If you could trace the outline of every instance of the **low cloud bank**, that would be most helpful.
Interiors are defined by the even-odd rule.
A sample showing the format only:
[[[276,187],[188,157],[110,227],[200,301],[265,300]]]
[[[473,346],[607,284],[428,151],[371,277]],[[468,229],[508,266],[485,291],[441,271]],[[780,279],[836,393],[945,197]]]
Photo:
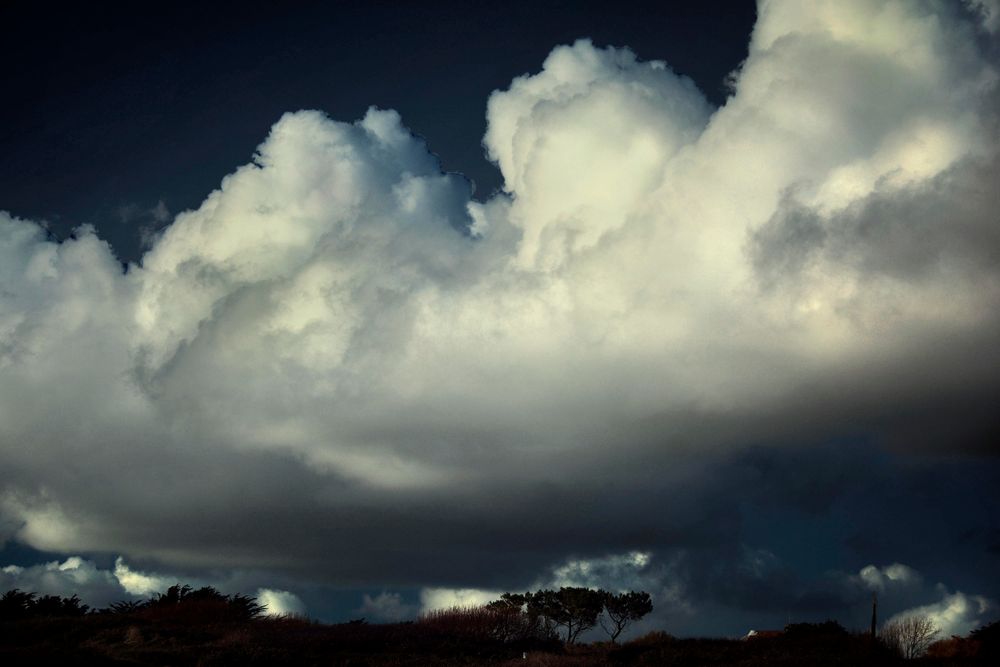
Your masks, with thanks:
[[[79,596],[83,602],[94,608],[101,608],[122,600],[148,599],[166,591],[169,587],[179,583],[195,586],[211,586],[233,593],[242,593],[236,588],[249,582],[253,577],[246,574],[232,573],[225,577],[212,580],[193,580],[178,576],[138,571],[128,565],[122,557],[117,557],[112,569],[103,569],[93,562],[79,556],[72,556],[62,561],[54,561],[28,567],[10,565],[0,568],[0,592],[17,589],[42,595]],[[259,603],[267,605],[266,614],[275,616],[290,615],[306,616],[306,606],[298,596],[288,591],[268,588],[258,588],[255,595]]]

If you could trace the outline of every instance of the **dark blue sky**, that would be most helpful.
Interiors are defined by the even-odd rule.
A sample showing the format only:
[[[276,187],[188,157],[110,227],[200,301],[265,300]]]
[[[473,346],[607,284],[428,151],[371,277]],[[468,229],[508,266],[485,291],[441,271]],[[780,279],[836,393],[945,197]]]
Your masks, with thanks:
[[[0,113],[0,207],[18,216],[47,220],[58,237],[84,222],[95,225],[124,261],[136,260],[141,252],[139,227],[156,223],[143,214],[162,200],[172,213],[197,206],[228,172],[247,161],[281,113],[305,108],[322,110],[336,120],[357,120],[370,105],[398,110],[411,130],[425,137],[446,170],[464,173],[475,182],[477,198],[487,196],[500,185],[499,173],[482,155],[486,100],[492,90],[505,88],[516,75],[535,71],[554,46],[590,36],[597,45],[629,46],[643,59],[663,59],[679,73],[692,77],[709,99],[719,105],[726,97],[724,77],[743,61],[756,7],[750,0],[716,3],[622,2],[609,11],[607,3],[545,0],[527,3],[296,2],[199,4],[71,5],[57,9],[31,2],[7,2],[0,11],[9,58],[1,69],[5,102]]]

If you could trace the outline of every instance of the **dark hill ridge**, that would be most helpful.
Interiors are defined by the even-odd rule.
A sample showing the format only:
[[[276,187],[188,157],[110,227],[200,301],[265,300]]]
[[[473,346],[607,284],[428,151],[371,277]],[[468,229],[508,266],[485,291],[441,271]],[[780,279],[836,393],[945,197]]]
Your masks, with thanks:
[[[361,620],[340,624],[324,624],[300,618],[263,616],[264,609],[252,597],[222,594],[211,588],[196,589],[176,586],[144,603],[120,603],[103,610],[90,610],[77,599],[10,591],[0,598],[0,664],[127,665],[527,665],[561,666],[612,665],[733,665],[737,666],[774,665],[963,665],[997,664],[998,622],[981,628],[966,638],[950,638],[933,644],[928,654],[914,661],[904,660],[884,644],[864,634],[848,632],[836,622],[792,624],[776,635],[746,639],[679,639],[658,631],[616,646],[608,642],[570,645],[552,636],[510,631],[524,627],[513,615],[526,613],[497,605],[453,610],[428,615],[410,623],[370,624]]]

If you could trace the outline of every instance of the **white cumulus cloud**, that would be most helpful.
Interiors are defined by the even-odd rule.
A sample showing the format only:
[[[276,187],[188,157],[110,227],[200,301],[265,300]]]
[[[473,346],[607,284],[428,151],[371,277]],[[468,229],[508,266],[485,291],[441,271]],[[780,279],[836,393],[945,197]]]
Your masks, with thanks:
[[[996,603],[980,595],[967,595],[959,591],[952,593],[942,590],[942,596],[939,601],[905,610],[890,618],[889,623],[910,617],[926,617],[940,633],[942,639],[953,635],[963,636],[991,621],[997,608]]]
[[[302,600],[295,594],[287,591],[263,588],[257,591],[256,596],[258,603],[266,606],[265,614],[269,616],[297,616],[304,617],[306,613],[306,607]]]
[[[982,447],[982,396],[996,386],[1000,239],[996,231],[997,66],[980,47],[993,3],[972,12],[940,3],[850,0],[763,1],[748,53],[723,108],[712,109],[693,83],[660,62],[643,62],[629,50],[580,42],[555,48],[536,73],[519,77],[488,99],[484,145],[503,173],[505,192],[476,203],[461,176],[442,173],[435,157],[394,111],[373,109],[357,122],[338,122],[317,111],[290,112],[277,121],[251,161],[229,174],[198,208],[177,214],[141,260],[123,273],[108,245],[89,227],[56,244],[37,223],[0,213],[0,526],[23,544],[66,553],[110,552],[157,560],[173,570],[228,566],[291,571],[353,583],[441,584],[425,590],[424,608],[477,602],[492,592],[464,589],[483,560],[512,543],[547,542],[534,565],[574,554],[647,548],[641,542],[696,533],[682,504],[653,513],[637,500],[676,486],[698,496],[695,459],[751,442],[820,438],[865,429],[888,437],[927,413],[936,450]],[[594,506],[588,481],[607,482],[601,506]],[[155,581],[124,573],[134,590],[151,590]],[[951,405],[950,411],[923,411],[928,401]]]
[[[176,579],[156,574],[148,574],[135,570],[127,565],[122,557],[117,557],[114,566],[114,575],[125,590],[132,595],[148,597],[154,594],[164,592],[172,585],[176,583]]]

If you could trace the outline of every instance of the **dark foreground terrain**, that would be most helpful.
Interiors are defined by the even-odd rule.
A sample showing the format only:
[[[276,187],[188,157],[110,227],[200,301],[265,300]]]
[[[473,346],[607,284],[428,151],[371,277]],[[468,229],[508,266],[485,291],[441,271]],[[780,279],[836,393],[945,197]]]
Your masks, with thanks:
[[[517,606],[491,606],[433,612],[412,623],[368,624],[362,620],[330,625],[293,617],[266,617],[264,607],[248,596],[222,594],[210,587],[197,590],[177,586],[146,602],[122,602],[94,612],[77,599],[10,591],[0,598],[0,665],[322,665],[673,665],[680,666],[713,665],[996,665],[1000,664],[1000,622],[983,627],[965,638],[955,637],[920,646],[921,657],[906,661],[883,641],[847,631],[836,622],[792,624],[770,636],[747,639],[678,639],[658,631],[621,644],[602,643],[565,645],[549,627]]]
[[[376,625],[362,624],[325,625],[292,618],[263,618],[240,622],[204,622],[191,619],[151,618],[133,614],[89,614],[77,617],[27,619],[3,623],[0,633],[0,664],[201,665],[249,665],[284,664],[321,665],[605,665],[890,665],[894,664],[947,665],[997,664],[966,646],[950,649],[949,657],[927,657],[906,661],[866,637],[849,635],[835,638],[785,636],[755,640],[677,639],[658,632],[617,646],[598,644],[564,647],[557,641],[502,642],[436,629],[417,623]]]

